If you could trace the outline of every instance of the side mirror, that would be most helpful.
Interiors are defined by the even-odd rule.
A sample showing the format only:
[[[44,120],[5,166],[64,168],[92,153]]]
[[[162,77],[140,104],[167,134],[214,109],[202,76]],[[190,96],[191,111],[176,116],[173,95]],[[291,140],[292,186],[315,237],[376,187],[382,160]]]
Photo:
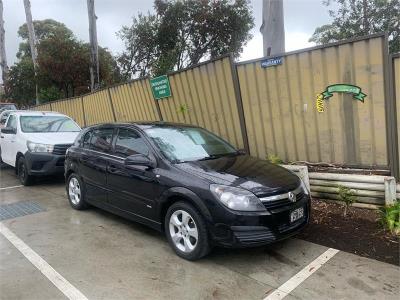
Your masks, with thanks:
[[[5,128],[1,128],[1,133],[8,134],[16,134],[16,129],[11,127],[3,127]]]
[[[246,150],[244,149],[239,149],[238,152],[239,154],[243,155],[247,154]]]
[[[155,168],[156,164],[152,159],[145,155],[141,154],[137,154],[126,157],[124,162],[125,166],[144,166],[152,168]]]

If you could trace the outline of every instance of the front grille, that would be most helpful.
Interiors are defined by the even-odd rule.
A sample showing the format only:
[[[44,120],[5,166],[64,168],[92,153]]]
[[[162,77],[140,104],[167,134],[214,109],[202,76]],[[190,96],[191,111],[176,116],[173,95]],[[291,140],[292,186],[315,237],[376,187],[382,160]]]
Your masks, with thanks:
[[[68,148],[72,146],[72,144],[57,144],[59,145],[54,145],[54,148],[52,153],[56,155],[65,155]]]
[[[263,203],[265,207],[270,209],[279,208],[285,206],[293,205],[295,202],[290,201],[287,197],[286,199],[284,199],[273,201],[267,201],[263,202]],[[299,192],[296,196],[296,202],[298,202],[302,200],[305,195],[304,192]]]
[[[275,240],[276,238],[275,234],[267,228],[263,230],[253,231],[235,231],[234,234],[236,238],[240,241],[240,243],[249,245],[254,244],[269,242]]]

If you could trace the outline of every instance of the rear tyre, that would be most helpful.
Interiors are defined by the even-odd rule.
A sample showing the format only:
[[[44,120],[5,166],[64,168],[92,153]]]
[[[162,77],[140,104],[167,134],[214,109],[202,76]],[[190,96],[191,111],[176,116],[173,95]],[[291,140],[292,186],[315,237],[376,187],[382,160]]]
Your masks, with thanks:
[[[164,226],[167,239],[169,243],[177,255],[185,259],[193,261],[201,258],[208,254],[210,250],[207,228],[204,220],[201,214],[191,204],[184,202],[176,202],[169,208],[165,217]]]
[[[72,173],[68,178],[66,183],[66,187],[68,199],[71,206],[73,208],[77,210],[83,210],[87,208],[88,206],[87,202],[85,200],[85,194],[84,187],[81,180],[76,174]]]
[[[20,157],[17,162],[17,175],[22,185],[27,186],[32,185],[32,184],[34,181],[34,177],[28,173],[28,169],[25,158],[24,157]]]

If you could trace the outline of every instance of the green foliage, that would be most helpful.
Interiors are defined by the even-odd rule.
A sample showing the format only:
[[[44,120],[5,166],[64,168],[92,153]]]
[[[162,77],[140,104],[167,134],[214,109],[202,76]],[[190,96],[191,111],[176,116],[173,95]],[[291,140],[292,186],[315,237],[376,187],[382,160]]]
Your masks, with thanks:
[[[382,225],[387,229],[393,233],[397,235],[400,235],[400,199],[398,199],[395,204],[390,206],[386,206],[380,209],[380,218],[379,220]]]
[[[43,104],[43,102],[48,102],[53,101],[59,99],[63,97],[63,93],[59,89],[54,86],[49,86],[51,87],[40,89],[39,94],[39,98]]]
[[[182,69],[196,64],[205,59],[217,57],[227,53],[232,53],[237,57],[242,51],[244,46],[251,38],[249,31],[254,26],[254,22],[249,5],[248,0],[237,0],[233,1],[225,0],[183,0],[179,1],[155,0],[154,4],[155,14],[139,15],[133,18],[132,26],[124,26],[117,34],[125,42],[125,51],[119,56],[118,61],[126,78],[149,75],[154,76],[165,74],[170,71]]]
[[[178,112],[182,114],[183,114],[187,113],[189,109],[188,108],[187,104],[180,104],[177,110],[177,112]]]
[[[282,164],[283,162],[283,160],[278,156],[274,154],[268,154],[266,158],[268,161],[274,164]]]
[[[33,65],[32,61],[30,57],[23,57],[19,62],[14,64],[9,70],[7,83],[6,90],[6,98],[11,99],[21,105],[29,105],[35,103],[35,82]]]
[[[400,0],[324,0],[323,2],[327,7],[333,4],[338,7],[337,11],[329,10],[329,13],[333,20],[331,24],[327,24],[317,28],[310,39],[310,41],[320,44],[324,44],[354,37],[387,31],[389,35],[389,45],[391,53],[395,53],[400,51]]]
[[[27,29],[25,24],[20,27],[18,32],[22,40],[17,57],[20,59],[10,68],[9,77],[7,83],[7,98],[12,100],[20,104],[30,105],[34,104],[35,94],[35,82],[37,81],[39,89],[39,99],[44,102],[64,98],[76,96],[86,93],[90,90],[90,72],[89,70],[90,58],[89,44],[85,43],[76,39],[71,31],[63,24],[53,20],[49,19],[41,21],[34,21],[35,31],[38,38],[38,67],[36,80],[34,74],[33,67],[29,45]],[[99,47],[99,64],[101,85],[104,86],[110,85],[121,81],[120,71],[116,61],[110,52],[106,48]]]
[[[355,192],[355,191],[347,187],[340,185],[338,185],[338,189],[339,199],[340,201],[344,202],[345,206],[344,213],[344,217],[348,216],[347,215],[347,211],[351,208],[349,207],[356,201]]]

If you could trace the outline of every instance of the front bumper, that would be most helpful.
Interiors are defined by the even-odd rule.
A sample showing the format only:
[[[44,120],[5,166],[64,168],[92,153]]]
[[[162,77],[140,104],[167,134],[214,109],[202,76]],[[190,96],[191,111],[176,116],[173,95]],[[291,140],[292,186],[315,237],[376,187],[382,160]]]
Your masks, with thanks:
[[[229,222],[219,222],[212,225],[209,229],[214,244],[226,247],[238,248],[259,246],[268,244],[288,238],[298,233],[309,223],[310,217],[310,196],[304,195],[301,200],[295,203],[284,203],[280,206],[276,206],[272,208],[267,208],[268,212],[262,213],[232,214],[229,218]],[[304,217],[292,223],[290,221],[290,215],[292,211],[300,207],[304,207]]]
[[[25,159],[27,166],[29,176],[30,175],[38,176],[43,175],[63,174],[64,170],[64,166],[65,156],[63,155],[59,155],[48,153],[39,153],[25,152]]]

